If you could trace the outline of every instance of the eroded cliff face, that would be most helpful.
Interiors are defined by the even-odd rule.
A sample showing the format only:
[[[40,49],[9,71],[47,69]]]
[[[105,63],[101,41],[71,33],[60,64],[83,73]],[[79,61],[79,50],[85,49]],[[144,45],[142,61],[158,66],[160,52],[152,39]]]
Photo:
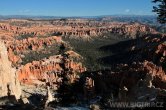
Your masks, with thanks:
[[[11,63],[15,64],[23,61],[22,60],[21,54],[22,56],[30,52],[31,51],[40,51],[45,48],[53,45],[57,45],[58,46],[62,41],[61,37],[55,36],[50,36],[52,37],[42,38],[35,37],[33,38],[29,38],[21,40],[7,41],[6,42],[6,46],[8,47],[8,51],[9,59],[13,62]],[[47,53],[49,53],[49,50],[47,50]]]
[[[122,51],[125,53],[130,57],[124,57],[126,55],[124,53],[121,59],[125,61],[121,63],[117,63],[117,65],[113,65],[111,69],[105,70],[95,71],[91,73],[85,72],[84,74],[83,81],[79,84],[81,85],[82,83],[82,90],[84,90],[84,93],[86,97],[90,99],[96,95],[96,94],[101,95],[104,100],[105,100],[109,108],[109,100],[114,101],[149,101],[160,101],[164,102],[165,101],[166,93],[165,88],[166,90],[166,71],[165,67],[166,61],[166,53],[165,42],[166,38],[165,34],[152,34],[140,39],[136,39],[136,44],[135,42],[134,44],[135,40],[130,41],[131,45],[127,46],[127,51]],[[118,55],[122,53],[116,54]],[[111,56],[116,58],[115,56]],[[112,47],[116,47],[116,44],[115,46]],[[162,99],[158,99],[161,98],[162,96]],[[134,51],[134,53],[131,52]],[[113,49],[115,48],[110,48]],[[112,60],[114,59],[109,59]]]
[[[20,83],[17,76],[19,76],[16,73],[16,69],[14,69],[11,65],[11,63],[8,58],[7,49],[5,45],[1,40],[0,42],[0,97],[6,96],[15,95],[16,99],[19,99],[21,95],[21,90]]]
[[[163,43],[158,45],[158,46],[155,52],[154,59],[157,64],[163,67],[163,69],[165,69],[166,71],[166,42]]]
[[[39,36],[58,35],[76,39],[80,38],[83,39],[87,39],[100,36],[105,36],[105,34],[111,34],[109,33],[121,35],[125,38],[133,38],[140,37],[140,34],[154,33],[158,33],[156,31],[148,26],[142,24],[136,23],[130,23],[112,22],[108,23],[95,21],[81,20],[75,20],[71,21],[69,20],[65,21],[55,20],[55,21],[44,23],[38,23],[30,21],[31,22],[24,23],[28,25],[26,26],[15,26],[11,25],[12,23],[12,21],[10,21],[11,23],[1,23],[0,26],[1,31],[0,32],[0,37],[4,39],[12,40],[16,38],[17,39],[19,39],[19,35],[20,36],[28,35],[32,37]],[[14,22],[19,25],[19,23],[18,21]]]
[[[157,88],[164,89],[166,89],[166,75],[164,70],[162,66],[158,66],[154,64],[151,62],[146,61],[145,63],[144,61],[144,65],[146,69],[147,69],[149,74],[151,74],[152,78],[153,77],[152,81],[153,85]]]
[[[97,71],[89,73],[84,73],[84,78],[83,76],[81,81],[80,79],[80,85],[84,95],[87,99],[91,99],[96,96],[96,94],[101,96],[105,102],[106,106],[110,107],[109,106],[109,100],[112,101],[157,101],[158,99],[157,98],[159,97],[163,97],[163,99],[159,99],[161,101],[163,101],[165,96],[166,90],[165,92],[166,84],[166,78],[165,71],[161,69],[163,68],[158,66],[157,66],[151,62],[147,61],[146,61],[142,63],[140,62],[134,62],[130,65],[126,64],[118,64],[116,68],[109,70],[105,70]]]
[[[61,55],[50,56],[49,58],[42,59],[39,61],[34,61],[25,65],[21,67],[17,74],[18,74],[19,80],[20,80],[22,84],[40,85],[46,86],[47,82],[48,83],[53,87],[54,86],[56,90],[57,88],[55,87],[59,87],[61,82],[65,79],[62,78],[62,75],[69,73],[68,76],[71,83],[79,77],[78,75],[85,71],[86,69],[82,64],[80,60],[81,60],[81,56],[76,53],[72,51],[67,51],[69,52],[66,52],[65,56]],[[75,59],[77,59],[77,61],[72,61]]]
[[[2,42],[0,48],[1,55],[0,60],[0,75],[3,77],[0,77],[0,95],[5,96],[9,94],[12,94],[19,98],[20,94],[20,86],[17,78],[20,80],[24,92],[23,97],[26,98],[33,96],[35,94],[45,95],[46,87],[49,88],[49,97],[53,100],[51,94],[52,90],[56,91],[61,99],[62,97],[65,103],[69,98],[69,103],[72,103],[73,99],[77,101],[80,97],[76,97],[82,95],[83,99],[80,100],[90,100],[99,95],[105,100],[106,99],[114,101],[149,101],[154,100],[163,93],[165,94],[166,84],[165,66],[166,58],[166,46],[163,42],[166,38],[164,34],[160,34],[150,27],[137,23],[128,23],[112,22],[108,23],[95,21],[81,21],[73,20],[62,21],[58,20],[49,22],[47,21],[43,22],[23,20],[24,21],[16,21],[8,23],[0,23],[0,37],[4,39],[7,50]],[[60,39],[64,37],[78,39],[84,39],[103,38],[108,34],[119,35],[125,38],[134,39],[126,43],[113,46],[110,50],[115,51],[115,55],[111,56],[118,61],[125,60],[122,62],[113,62],[113,63],[108,70],[90,71],[86,71],[86,69],[82,63],[84,59],[78,54],[72,50],[72,47],[65,50],[67,43]],[[17,73],[11,66],[9,60],[12,61],[12,65],[18,68]],[[119,45],[123,48],[118,52]],[[55,35],[61,35],[62,37],[54,36]],[[16,23],[15,25],[11,25],[12,23]],[[109,61],[113,59],[105,59]],[[144,92],[140,90],[144,88]],[[148,94],[146,97],[145,93]]]

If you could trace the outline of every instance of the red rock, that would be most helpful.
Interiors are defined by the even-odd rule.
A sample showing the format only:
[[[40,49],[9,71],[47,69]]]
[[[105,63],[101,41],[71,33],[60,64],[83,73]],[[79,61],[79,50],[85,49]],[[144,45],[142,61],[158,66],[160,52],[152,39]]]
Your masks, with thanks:
[[[57,74],[64,74],[64,71],[61,65],[63,62],[63,57],[61,56],[52,56],[48,58],[50,59],[45,59],[38,61],[34,61],[31,63],[29,63],[24,66],[18,71],[19,79],[22,82],[20,83],[29,84],[35,84],[37,80],[38,81],[42,81],[46,82],[49,81],[49,83],[58,82],[58,78]],[[74,73],[76,73],[74,72],[80,73],[86,70],[85,69],[84,66],[83,68],[81,63],[77,63],[69,60],[69,61],[65,63],[66,68],[72,68]],[[71,82],[76,79],[76,75],[72,76],[71,77]]]

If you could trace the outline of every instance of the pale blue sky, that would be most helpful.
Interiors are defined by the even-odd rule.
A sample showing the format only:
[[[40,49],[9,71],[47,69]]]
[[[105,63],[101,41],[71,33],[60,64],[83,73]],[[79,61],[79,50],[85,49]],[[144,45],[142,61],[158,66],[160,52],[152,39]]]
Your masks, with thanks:
[[[152,1],[150,0],[0,0],[0,15],[39,15],[58,16],[88,16],[107,15],[111,15],[122,14],[129,15],[133,14],[138,15],[150,15],[155,14],[151,11],[154,4],[150,2]]]

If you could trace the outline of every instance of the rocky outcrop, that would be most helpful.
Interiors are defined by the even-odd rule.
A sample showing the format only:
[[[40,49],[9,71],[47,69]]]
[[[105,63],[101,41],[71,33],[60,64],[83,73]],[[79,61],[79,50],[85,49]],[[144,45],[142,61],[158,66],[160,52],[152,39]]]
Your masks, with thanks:
[[[161,66],[166,70],[166,65],[165,67],[166,61],[166,43],[165,42],[163,43],[158,45],[157,49],[156,50],[154,55],[154,59],[157,64]]]
[[[139,63],[134,62],[130,65],[126,64],[120,64],[116,66],[118,67],[111,69],[113,70],[104,70],[88,73],[84,73],[84,77],[81,78],[84,79],[79,81],[83,81],[80,85],[82,84],[82,88],[84,91],[85,96],[90,96],[101,95],[104,99],[109,97],[112,98],[108,100],[112,100],[129,101],[137,100],[146,93],[149,94],[149,95],[139,100],[149,101],[154,98],[155,98],[160,95],[160,93],[166,89],[166,76],[165,72],[162,68],[162,67],[157,66],[151,62],[147,61],[144,61],[144,63],[139,62]],[[146,89],[142,89],[145,90],[141,92],[141,87]],[[149,98],[146,97],[150,96],[149,97]]]
[[[165,72],[161,66],[157,66],[151,62],[146,61],[144,62],[144,66],[148,71],[148,73],[152,75],[153,79],[152,81],[154,86],[157,88],[164,89],[166,89],[166,76]]]
[[[50,27],[41,27],[43,28],[36,27],[32,29],[28,29],[20,31],[20,34],[36,33],[33,35],[42,35],[42,33],[46,33],[59,34],[63,36],[68,36],[73,37],[71,36],[79,37],[83,38],[87,36],[101,36],[105,34],[106,33],[112,33],[116,34],[125,35],[127,37],[131,37],[135,38],[139,33],[152,33],[156,31],[147,26],[139,24],[134,24],[116,23],[111,23],[107,24],[101,23],[102,25],[98,27],[93,26],[91,27],[86,26],[84,27],[77,25],[79,26],[71,26],[65,25]]]
[[[19,80],[24,84],[31,84],[44,85],[47,83],[51,84],[50,85],[55,87],[59,85],[63,79],[60,77],[64,74],[65,74],[66,69],[70,70],[69,71],[69,72],[76,73],[81,73],[86,70],[82,65],[80,62],[75,62],[74,63],[73,58],[80,60],[77,58],[80,56],[74,56],[77,55],[72,53],[75,53],[70,51],[65,53],[67,54],[65,55],[69,55],[68,58],[63,58],[65,57],[61,55],[51,56],[47,59],[43,59],[39,61],[34,61],[31,63],[26,64],[25,66],[21,67],[20,71],[18,72]],[[68,74],[68,78],[70,79],[70,82],[73,82],[78,76],[75,74],[72,75]]]
[[[14,36],[18,35],[16,34],[19,30],[20,28],[16,26],[12,26],[8,24],[10,23],[0,23],[0,38],[4,40],[13,40],[14,38]]]
[[[61,37],[53,36],[52,37],[42,38],[36,38],[38,37],[23,39],[23,40],[7,41],[6,44],[8,48],[8,52],[9,58],[12,62],[13,63],[15,64],[22,61],[21,58],[21,54],[23,54],[24,56],[24,54],[29,52],[30,51],[39,51],[45,48],[46,47],[57,44],[57,45],[62,42]]]
[[[39,36],[58,35],[69,37],[73,37],[78,38],[87,39],[87,37],[90,37],[95,36],[93,37],[101,36],[105,36],[105,34],[110,33],[122,35],[126,37],[127,38],[133,38],[140,37],[139,34],[140,36],[143,32],[144,34],[151,33],[157,33],[156,31],[148,26],[142,24],[134,23],[128,23],[112,22],[108,23],[96,21],[73,20],[61,21],[56,20],[51,23],[47,22],[48,23],[40,23],[40,25],[32,25],[37,22],[35,22],[35,21],[28,24],[33,26],[18,27],[20,26],[12,26],[6,23],[0,24],[0,30],[1,28],[3,32],[10,33],[14,33],[11,35],[17,39],[20,36],[28,35],[32,37]]]
[[[16,68],[15,70],[11,65],[11,63],[8,58],[7,51],[7,50],[3,42],[1,40],[0,42],[0,97],[13,95],[17,98],[15,99],[19,99],[21,94],[21,90],[20,83],[17,76],[16,72]]]
[[[29,38],[21,40],[16,40],[12,42],[7,42],[6,46],[7,45],[9,50],[14,51],[18,53],[23,52],[27,50],[30,50],[35,51],[39,50],[43,48],[43,46],[48,46],[53,45],[53,44],[62,42],[61,37],[53,36],[52,37],[42,38],[35,37],[33,38]]]
[[[61,20],[43,21],[16,20],[4,21],[8,23],[0,23],[0,38],[3,38],[6,46],[8,47],[6,51],[4,44],[0,42],[0,63],[0,96],[15,95],[18,99],[21,95],[19,81],[21,82],[21,86],[24,87],[22,99],[24,104],[32,103],[28,97],[34,97],[36,102],[39,93],[42,101],[45,96],[47,91],[47,98],[45,101],[45,106],[49,105],[50,102],[54,101],[54,95],[55,89],[62,100],[62,102],[76,102],[82,92],[83,100],[90,100],[98,96],[98,101],[103,97],[103,101],[109,98],[113,101],[139,101],[137,100],[149,101],[160,95],[166,88],[165,61],[166,51],[166,46],[163,42],[166,38],[164,34],[160,34],[150,27],[146,25],[137,23],[106,22],[101,21],[82,20],[62,19]],[[118,52],[113,56],[119,55],[121,56],[116,59],[120,61],[123,56],[125,64],[124,62],[113,63],[111,69],[105,70],[107,69],[96,71],[86,71],[86,69],[82,63],[83,58],[78,54],[70,49],[66,48],[65,44],[67,45],[61,38],[65,37],[69,38],[82,39],[105,38],[109,34],[115,34],[124,38],[134,38],[130,42],[124,43],[120,52],[117,49],[118,45],[109,50],[115,50]],[[16,74],[16,70],[11,67],[9,60],[12,62],[12,66],[16,66],[18,70]],[[141,92],[141,87],[145,91]],[[123,51],[123,47],[128,47],[125,49]],[[28,60],[24,62],[24,64],[22,60]],[[134,41],[130,46],[130,44],[133,40]],[[148,94],[147,96],[142,93]],[[7,56],[10,56],[8,60]],[[46,90],[47,86],[49,90]],[[60,35],[63,37],[58,37]],[[136,39],[138,37],[142,38]],[[31,56],[33,57],[26,57]]]

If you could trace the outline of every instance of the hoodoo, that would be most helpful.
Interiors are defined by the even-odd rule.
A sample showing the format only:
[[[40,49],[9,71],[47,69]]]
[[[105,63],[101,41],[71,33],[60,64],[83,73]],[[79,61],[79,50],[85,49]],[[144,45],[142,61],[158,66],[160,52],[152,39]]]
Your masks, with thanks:
[[[19,99],[21,95],[21,89],[20,84],[17,78],[16,69],[14,68],[12,68],[11,63],[8,58],[7,49],[5,46],[5,45],[1,40],[0,42],[0,97],[8,96],[13,95],[17,98],[15,99]]]

